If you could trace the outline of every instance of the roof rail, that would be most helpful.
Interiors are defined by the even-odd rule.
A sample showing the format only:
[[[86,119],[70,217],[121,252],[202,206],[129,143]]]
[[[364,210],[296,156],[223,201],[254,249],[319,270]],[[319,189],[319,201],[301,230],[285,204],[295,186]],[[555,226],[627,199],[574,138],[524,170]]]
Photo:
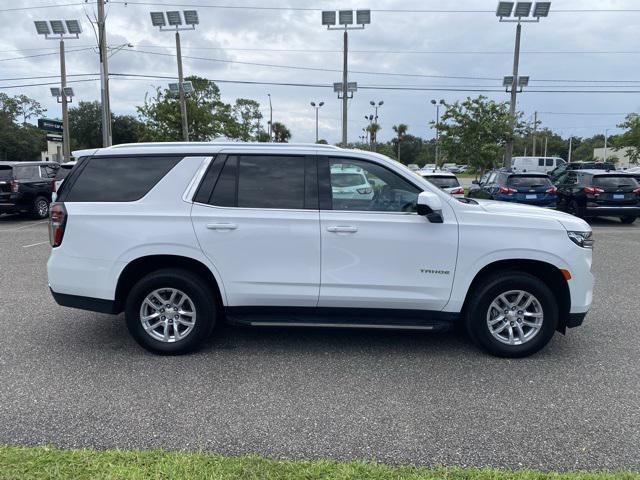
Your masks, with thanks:
[[[220,142],[215,141],[211,142],[159,142],[137,143],[128,143],[110,146],[109,149],[130,148],[170,147],[185,146],[183,147],[212,146],[230,146],[228,147],[240,146],[266,148],[270,147],[289,148],[298,148],[302,147],[326,149],[336,150],[340,150],[340,147],[326,144],[304,143],[295,143],[239,142]]]

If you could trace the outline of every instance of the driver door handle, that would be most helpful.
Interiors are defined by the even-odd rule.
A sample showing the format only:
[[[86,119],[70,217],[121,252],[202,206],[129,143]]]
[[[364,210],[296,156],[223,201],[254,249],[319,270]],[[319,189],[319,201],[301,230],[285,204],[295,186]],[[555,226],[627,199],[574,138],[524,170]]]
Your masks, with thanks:
[[[337,233],[356,233],[358,230],[358,228],[353,226],[330,226],[326,228],[328,232]]]
[[[206,228],[212,230],[219,230],[223,231],[228,230],[234,230],[238,228],[238,224],[228,223],[211,223],[206,225]]]

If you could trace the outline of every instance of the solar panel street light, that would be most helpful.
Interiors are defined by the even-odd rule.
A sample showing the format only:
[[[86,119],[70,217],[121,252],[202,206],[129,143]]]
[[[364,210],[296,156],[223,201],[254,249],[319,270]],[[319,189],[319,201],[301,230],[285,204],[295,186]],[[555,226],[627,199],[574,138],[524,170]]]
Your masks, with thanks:
[[[359,25],[371,24],[371,14],[370,10],[357,10],[356,13],[356,23]]]
[[[510,17],[514,6],[514,2],[510,2],[500,1],[497,8],[496,15],[497,16],[502,18],[503,17]]]
[[[61,89],[58,87],[52,87],[51,86],[50,91],[53,97],[61,97],[62,93]]]
[[[174,26],[178,26],[182,25],[182,19],[179,11],[167,11],[166,14],[169,25]]]
[[[512,86],[513,82],[513,76],[505,76],[503,79],[503,85],[504,87],[508,87]]]
[[[49,24],[45,21],[34,21],[34,24],[36,28],[37,33],[41,35],[47,35],[51,33],[51,31],[49,27]]]
[[[180,90],[179,85],[178,83],[169,83],[168,85],[170,92],[175,93],[179,93]]]
[[[183,13],[185,21],[185,24],[190,25],[195,25],[199,24],[198,12],[195,10],[184,10]]]
[[[74,92],[72,88],[73,87],[63,87],[62,89],[65,96],[68,97],[72,97],[74,96]]]
[[[193,85],[191,81],[186,81],[182,83],[184,93],[192,93],[195,91]]]
[[[520,18],[524,17],[528,17],[531,11],[532,6],[532,2],[518,2],[516,5],[515,9],[514,16]]]
[[[54,34],[61,35],[65,35],[66,31],[64,24],[62,20],[52,20],[48,23],[50,23],[51,29],[53,33]]]
[[[353,24],[353,10],[341,10],[337,13],[339,13],[339,24],[342,25],[349,25]]]
[[[322,11],[322,25],[330,26],[336,24],[336,12],[334,11]]]
[[[65,20],[66,25],[67,29],[70,34],[78,35],[83,32],[80,24],[79,21],[74,19],[75,20]]]
[[[519,76],[518,79],[518,86],[522,88],[528,86],[529,82],[529,76]]]
[[[151,19],[152,23],[153,26],[160,27],[166,26],[166,22],[164,12],[150,12]]]
[[[548,16],[550,9],[551,2],[536,2],[535,6],[534,7],[533,16],[537,18],[546,17]]]

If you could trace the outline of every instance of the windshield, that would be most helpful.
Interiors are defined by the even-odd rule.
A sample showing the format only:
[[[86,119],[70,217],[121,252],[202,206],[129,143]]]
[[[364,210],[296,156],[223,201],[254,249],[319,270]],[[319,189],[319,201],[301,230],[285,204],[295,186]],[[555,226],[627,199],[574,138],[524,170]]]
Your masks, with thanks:
[[[425,176],[424,178],[431,183],[436,186],[440,188],[444,188],[457,187],[460,185],[456,177],[438,176]]]
[[[357,186],[367,184],[367,182],[364,175],[355,173],[331,173],[331,185],[335,187],[344,187]]]
[[[608,176],[595,176],[593,180],[593,185],[598,187],[605,188],[619,188],[632,187],[637,188],[638,184],[634,177],[628,176],[616,176],[610,175]]]
[[[548,177],[544,176],[510,176],[507,182],[507,185],[513,187],[528,188],[548,186],[552,185]]]
[[[7,181],[12,179],[12,167],[8,166],[0,166],[0,181]]]

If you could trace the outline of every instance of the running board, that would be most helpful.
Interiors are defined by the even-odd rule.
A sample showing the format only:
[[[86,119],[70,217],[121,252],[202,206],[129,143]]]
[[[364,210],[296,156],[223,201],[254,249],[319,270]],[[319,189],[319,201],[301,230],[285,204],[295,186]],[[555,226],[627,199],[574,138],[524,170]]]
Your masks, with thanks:
[[[459,317],[458,313],[434,311],[427,311],[384,309],[331,308],[271,307],[226,307],[226,316],[228,323],[249,326],[276,327],[333,328],[360,329],[432,331],[450,329]]]

